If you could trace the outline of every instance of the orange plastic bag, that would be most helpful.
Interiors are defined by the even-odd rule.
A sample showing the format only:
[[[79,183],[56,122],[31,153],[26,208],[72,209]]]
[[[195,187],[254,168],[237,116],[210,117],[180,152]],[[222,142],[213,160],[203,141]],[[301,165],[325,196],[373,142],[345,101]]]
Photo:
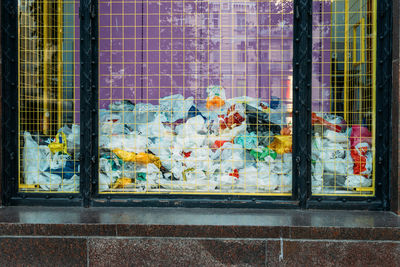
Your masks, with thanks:
[[[268,148],[273,150],[279,154],[291,153],[292,151],[292,136],[288,135],[282,136],[284,135],[276,135],[275,137],[274,135],[274,140],[268,147]]]
[[[133,152],[128,152],[120,149],[117,149],[113,150],[114,155],[115,154],[121,159],[124,161],[129,162],[135,162],[141,164],[147,164],[152,163],[155,165],[159,168],[162,166],[161,161],[158,157],[152,154],[142,152],[137,154]]]
[[[215,96],[212,98],[207,98],[206,107],[209,110],[211,110],[219,108],[225,105],[225,101],[220,97],[219,96]]]

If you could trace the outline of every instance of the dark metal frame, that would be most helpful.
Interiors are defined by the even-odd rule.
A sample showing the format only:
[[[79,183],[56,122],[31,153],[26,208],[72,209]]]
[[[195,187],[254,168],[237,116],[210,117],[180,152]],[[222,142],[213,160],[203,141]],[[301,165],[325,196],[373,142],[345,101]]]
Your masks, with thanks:
[[[392,67],[391,63],[392,49],[392,0],[378,0],[378,10],[377,67],[381,71],[377,71],[376,129],[376,197],[351,197],[311,196],[311,143],[312,49],[312,0],[294,0],[293,73],[293,171],[292,197],[257,196],[205,195],[168,195],[150,194],[141,195],[125,194],[98,194],[98,11],[97,0],[80,0],[80,24],[81,136],[81,165],[80,182],[81,194],[40,193],[18,193],[18,184],[18,123],[17,111],[18,103],[18,91],[14,89],[18,86],[18,75],[17,0],[1,0],[2,12],[2,36],[3,70],[2,77],[3,99],[2,114],[3,118],[2,127],[3,144],[2,197],[4,205],[82,205],[86,207],[93,206],[158,206],[203,207],[280,208],[362,209],[379,210],[389,210],[391,131],[391,109]]]

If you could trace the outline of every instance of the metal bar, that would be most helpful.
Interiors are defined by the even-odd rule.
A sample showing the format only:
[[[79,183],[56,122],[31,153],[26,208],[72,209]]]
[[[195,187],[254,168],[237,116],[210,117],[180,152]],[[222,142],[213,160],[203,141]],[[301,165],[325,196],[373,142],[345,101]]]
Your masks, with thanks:
[[[2,140],[3,148],[2,159],[2,164],[3,168],[2,173],[2,199],[4,205],[9,205],[11,196],[17,191],[18,163],[18,137],[17,133],[18,129],[18,92],[17,88],[18,84],[18,22],[18,1],[10,0],[3,0],[1,3],[1,21],[2,63]]]
[[[348,1],[345,1],[345,39],[344,46],[345,44],[344,53],[344,95],[343,93],[344,99],[344,118],[348,123],[349,119],[348,112],[349,111],[348,94],[349,80],[348,82],[349,77],[348,73],[349,69],[349,26],[348,28],[349,22],[349,5]]]
[[[58,12],[57,21],[57,47],[58,45],[57,54],[57,109],[57,121],[58,129],[62,128],[63,118],[63,0],[59,0],[57,3],[57,14]]]
[[[376,97],[376,142],[376,170],[377,196],[381,198],[384,211],[390,209],[390,197],[389,193],[390,175],[391,135],[391,109],[392,77],[392,0],[379,0],[377,4],[377,45],[376,58],[378,71],[376,73],[376,86],[377,90]]]
[[[83,197],[83,205],[89,208],[91,195],[93,191],[92,185],[97,184],[98,168],[97,152],[98,144],[98,124],[97,120],[98,116],[98,108],[97,104],[98,100],[98,52],[97,35],[98,28],[97,15],[98,9],[96,0],[82,0],[80,4],[80,33],[81,37],[80,44],[81,53],[80,54],[81,66],[80,70],[81,84],[81,106],[80,110],[81,114],[81,178],[81,190]]]
[[[306,208],[306,201],[311,189],[310,178],[311,180],[311,89],[312,69],[311,65],[312,59],[312,0],[294,0],[294,34],[293,38],[294,42],[293,49],[293,138],[293,186],[294,198],[299,198],[301,208]]]
[[[48,105],[49,82],[48,78],[49,64],[49,36],[48,31],[49,27],[49,23],[48,19],[49,13],[48,0],[43,0],[43,52],[44,56],[43,57],[43,132],[45,135],[49,134],[49,127],[50,115]]]

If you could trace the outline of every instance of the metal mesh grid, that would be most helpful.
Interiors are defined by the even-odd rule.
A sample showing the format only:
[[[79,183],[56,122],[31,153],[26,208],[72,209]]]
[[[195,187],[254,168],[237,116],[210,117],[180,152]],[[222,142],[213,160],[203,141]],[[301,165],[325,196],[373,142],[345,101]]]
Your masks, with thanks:
[[[291,195],[291,157],[292,63],[293,1],[172,0],[168,1],[99,0],[99,107],[100,111],[99,182],[99,193],[146,193],[286,195]]]
[[[312,103],[313,116],[312,165],[312,191],[314,195],[352,195],[373,196],[375,192],[375,177],[374,164],[375,146],[374,142],[375,130],[375,92],[376,16],[376,0],[342,0],[340,1],[314,1],[313,8],[313,80]]]
[[[19,82],[18,112],[19,116],[19,191],[28,192],[79,192],[79,86],[75,86],[79,83],[79,68],[76,62],[79,58],[79,26],[78,18],[79,0],[19,0],[18,4]]]

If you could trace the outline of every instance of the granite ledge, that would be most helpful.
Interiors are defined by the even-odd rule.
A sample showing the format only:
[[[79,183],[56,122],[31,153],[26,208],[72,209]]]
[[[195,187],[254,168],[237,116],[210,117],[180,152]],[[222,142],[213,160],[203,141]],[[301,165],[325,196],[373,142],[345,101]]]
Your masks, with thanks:
[[[199,209],[177,208],[91,208],[69,207],[5,207],[0,209],[0,236],[95,236],[148,237],[212,238],[268,239],[273,238],[331,240],[361,240],[400,241],[400,216],[389,212],[348,211],[280,210],[232,209]]]

